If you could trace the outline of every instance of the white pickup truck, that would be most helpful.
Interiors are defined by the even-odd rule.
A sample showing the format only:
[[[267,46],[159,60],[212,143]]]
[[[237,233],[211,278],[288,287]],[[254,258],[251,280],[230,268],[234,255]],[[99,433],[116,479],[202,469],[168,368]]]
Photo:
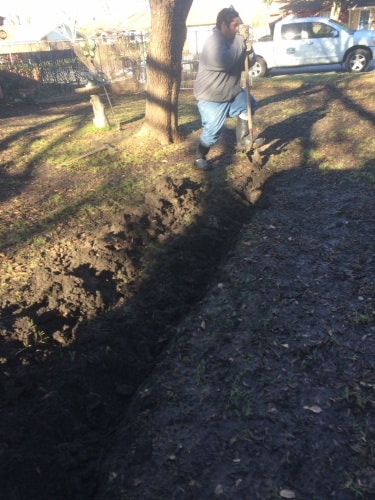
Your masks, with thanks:
[[[286,18],[274,24],[273,36],[265,37],[253,42],[254,50],[257,56],[256,63],[251,69],[251,75],[255,77],[263,77],[273,68],[283,68],[342,63],[346,71],[353,72],[362,72],[367,70],[371,62],[375,57],[375,31],[363,30],[354,31],[348,29],[336,21],[320,17],[309,17],[305,18]]]

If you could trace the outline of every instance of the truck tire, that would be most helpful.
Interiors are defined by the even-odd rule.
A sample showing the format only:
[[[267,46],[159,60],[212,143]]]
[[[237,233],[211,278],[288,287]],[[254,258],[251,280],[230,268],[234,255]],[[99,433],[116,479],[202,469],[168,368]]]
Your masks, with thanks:
[[[361,49],[354,49],[348,53],[345,59],[345,69],[349,72],[363,72],[367,70],[371,62],[371,57],[368,51]]]
[[[255,78],[259,77],[264,77],[267,75],[268,71],[267,65],[264,59],[259,56],[256,56],[256,61],[249,71],[251,77]]]

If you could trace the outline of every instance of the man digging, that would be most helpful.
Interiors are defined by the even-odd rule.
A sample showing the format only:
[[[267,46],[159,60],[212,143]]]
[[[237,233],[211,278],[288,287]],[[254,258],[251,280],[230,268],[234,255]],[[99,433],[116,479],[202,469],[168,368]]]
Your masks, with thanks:
[[[206,158],[210,149],[218,140],[227,117],[237,117],[236,132],[236,150],[245,151],[250,155],[266,141],[260,137],[253,141],[252,130],[249,125],[257,108],[256,101],[249,91],[248,84],[246,89],[241,88],[241,74],[255,63],[256,57],[250,41],[239,34],[241,22],[238,12],[232,8],[224,8],[217,15],[216,26],[212,34],[205,42],[200,58],[198,72],[194,85],[194,95],[198,102],[198,108],[201,118],[203,130],[200,136],[197,152],[194,162],[195,167],[202,170],[208,170],[211,166]],[[248,63],[244,64],[247,57]]]

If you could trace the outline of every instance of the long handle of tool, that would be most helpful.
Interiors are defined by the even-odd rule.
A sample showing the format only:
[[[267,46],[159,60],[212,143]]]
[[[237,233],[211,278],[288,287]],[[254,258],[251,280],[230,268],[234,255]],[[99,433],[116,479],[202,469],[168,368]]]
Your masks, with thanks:
[[[246,93],[247,111],[248,119],[249,139],[249,143],[248,150],[251,150],[253,143],[253,126],[252,113],[250,93],[250,84],[249,65],[249,61],[248,54],[246,54],[245,61],[245,81]]]

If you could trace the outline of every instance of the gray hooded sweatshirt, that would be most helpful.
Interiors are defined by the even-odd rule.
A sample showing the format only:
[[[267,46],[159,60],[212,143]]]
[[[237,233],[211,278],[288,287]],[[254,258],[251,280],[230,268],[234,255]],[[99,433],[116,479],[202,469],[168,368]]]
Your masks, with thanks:
[[[244,68],[244,62],[246,55],[244,38],[237,34],[233,40],[229,40],[224,37],[219,30],[215,28],[213,32],[206,41],[203,47],[200,57],[197,77],[194,83],[194,95],[197,100],[204,100],[218,102],[222,102],[231,101],[241,90],[241,73]],[[250,65],[256,55],[252,53],[250,56]]]

